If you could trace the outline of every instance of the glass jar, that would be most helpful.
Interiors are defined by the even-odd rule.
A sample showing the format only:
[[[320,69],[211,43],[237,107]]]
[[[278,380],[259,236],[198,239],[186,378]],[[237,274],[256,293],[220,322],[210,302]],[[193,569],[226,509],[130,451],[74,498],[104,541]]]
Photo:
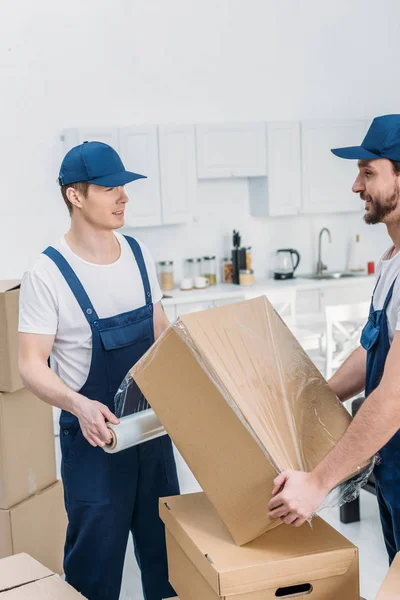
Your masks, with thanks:
[[[203,276],[208,279],[208,285],[216,285],[217,281],[216,266],[216,256],[204,256],[203,259]]]
[[[184,262],[184,278],[187,279],[191,279],[193,280],[195,275],[194,260],[196,259],[190,258],[186,258]]]
[[[252,247],[247,247],[246,250],[246,270],[252,270]]]
[[[239,284],[242,285],[253,285],[254,283],[254,271],[250,269],[241,269],[239,275]]]
[[[233,264],[231,259],[229,258],[223,258],[222,261],[222,266],[221,281],[224,283],[233,283]]]
[[[173,261],[162,261],[158,263],[159,267],[159,271],[160,285],[162,291],[170,291],[174,289]]]
[[[195,258],[193,259],[194,263],[193,267],[194,271],[194,275],[193,276],[194,278],[202,276],[202,258]]]

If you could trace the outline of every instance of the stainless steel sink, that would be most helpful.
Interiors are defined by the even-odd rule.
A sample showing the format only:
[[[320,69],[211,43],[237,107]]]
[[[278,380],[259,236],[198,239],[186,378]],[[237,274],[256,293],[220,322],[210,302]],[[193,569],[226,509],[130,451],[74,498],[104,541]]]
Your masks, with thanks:
[[[320,280],[332,280],[346,278],[352,278],[357,276],[357,273],[343,272],[324,272],[321,274],[317,274],[315,273],[307,275],[300,276],[307,279]]]

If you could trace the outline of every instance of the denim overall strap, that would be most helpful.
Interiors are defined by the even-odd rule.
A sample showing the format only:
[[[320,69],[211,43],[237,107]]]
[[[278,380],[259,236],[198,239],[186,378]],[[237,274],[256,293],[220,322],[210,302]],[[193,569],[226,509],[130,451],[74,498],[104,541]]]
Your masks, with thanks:
[[[83,286],[72,268],[62,254],[51,246],[42,252],[51,259],[57,266],[64,277],[90,325],[95,321],[98,320],[97,314]]]
[[[152,299],[151,288],[147,271],[144,260],[143,254],[139,244],[134,238],[128,236],[124,236],[130,246],[136,260],[142,279],[145,294],[146,304],[152,304]]]

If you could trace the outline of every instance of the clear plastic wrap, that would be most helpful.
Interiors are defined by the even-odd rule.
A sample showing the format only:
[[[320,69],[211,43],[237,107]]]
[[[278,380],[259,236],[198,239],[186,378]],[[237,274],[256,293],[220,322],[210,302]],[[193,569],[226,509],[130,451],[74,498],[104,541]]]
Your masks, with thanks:
[[[164,337],[175,333],[188,349],[200,367],[264,453],[276,474],[288,469],[311,471],[329,452],[346,431],[351,419],[346,409],[335,396],[319,372],[267,300],[263,297],[199,313],[193,313],[177,320],[128,374],[116,396],[116,413],[121,417],[132,413],[131,407],[138,406],[135,374],[142,372],[149,364],[157,361]],[[339,506],[356,498],[372,471],[375,458],[359,467],[348,479],[333,490],[319,510],[328,506]],[[186,400],[190,404],[190,393]],[[173,439],[173,432],[168,431]]]

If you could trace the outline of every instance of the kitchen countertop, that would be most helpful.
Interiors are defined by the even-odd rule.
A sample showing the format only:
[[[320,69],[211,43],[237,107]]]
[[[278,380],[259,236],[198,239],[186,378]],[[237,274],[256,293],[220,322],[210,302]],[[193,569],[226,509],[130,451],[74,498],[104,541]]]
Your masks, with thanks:
[[[162,301],[164,306],[170,306],[180,304],[196,302],[204,302],[221,299],[254,297],[278,290],[288,289],[305,290],[322,289],[320,288],[357,285],[362,281],[370,281],[372,286],[375,281],[375,276],[359,275],[335,279],[323,279],[319,280],[303,278],[300,276],[296,278],[282,281],[278,281],[272,278],[266,278],[262,280],[257,280],[255,284],[251,286],[243,286],[231,284],[220,284],[202,289],[196,289],[184,291],[177,288],[168,292],[164,292],[165,296]]]

